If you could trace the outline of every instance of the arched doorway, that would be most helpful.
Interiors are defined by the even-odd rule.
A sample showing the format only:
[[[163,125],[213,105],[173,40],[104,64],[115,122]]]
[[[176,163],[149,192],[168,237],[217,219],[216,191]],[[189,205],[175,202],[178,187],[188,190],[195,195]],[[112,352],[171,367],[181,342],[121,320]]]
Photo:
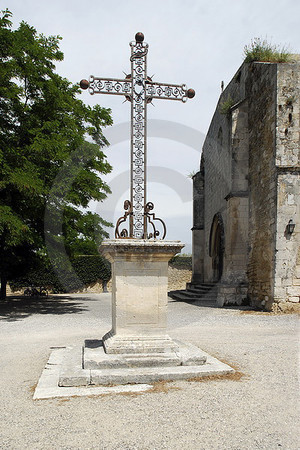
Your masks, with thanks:
[[[213,281],[216,282],[220,280],[222,276],[223,272],[224,248],[225,248],[224,243],[224,229],[223,220],[221,214],[217,213],[214,217],[212,223],[210,234],[209,247],[209,254],[212,259]]]

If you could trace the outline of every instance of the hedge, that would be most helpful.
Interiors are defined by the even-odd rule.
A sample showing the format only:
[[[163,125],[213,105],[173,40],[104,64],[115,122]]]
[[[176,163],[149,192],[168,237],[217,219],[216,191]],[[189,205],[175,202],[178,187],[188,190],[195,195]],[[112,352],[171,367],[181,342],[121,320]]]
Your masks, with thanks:
[[[20,277],[15,278],[9,281],[10,286],[13,291],[20,290],[30,286],[39,287],[43,287],[54,292],[69,292],[82,289],[87,286],[99,282],[107,282],[111,277],[111,268],[110,264],[106,259],[99,255],[83,255],[75,257],[70,261],[72,267],[68,268],[64,268],[58,264],[56,268],[50,265],[44,264],[40,262],[33,267],[29,267],[27,271]]]
[[[184,256],[178,255],[170,259],[169,264],[172,268],[173,267],[180,269],[185,269],[192,270],[192,257],[190,256]]]
[[[106,259],[99,255],[88,255],[86,256],[77,256],[71,261],[73,268],[81,282],[85,285],[89,285],[98,281],[108,281],[111,277],[111,265]]]
[[[54,292],[68,292],[77,291],[97,282],[107,282],[111,277],[111,265],[105,258],[99,255],[83,255],[72,258],[71,262],[71,268],[64,268],[58,262],[56,269],[48,263],[46,264],[39,261],[33,266],[28,268],[22,276],[9,280],[10,287],[13,291],[20,290],[30,286],[39,287],[43,287]],[[191,269],[192,265],[192,258],[188,256],[175,256],[170,260],[169,265],[180,269]]]

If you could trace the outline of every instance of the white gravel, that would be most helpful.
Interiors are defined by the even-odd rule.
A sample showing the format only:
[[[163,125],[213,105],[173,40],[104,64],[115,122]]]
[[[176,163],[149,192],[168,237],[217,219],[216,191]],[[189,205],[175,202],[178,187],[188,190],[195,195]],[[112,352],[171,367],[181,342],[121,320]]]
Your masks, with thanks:
[[[298,450],[300,446],[298,435],[300,427],[299,408],[298,358],[299,354],[299,318],[295,315],[246,314],[236,309],[217,309],[169,301],[169,334],[174,338],[193,343],[212,355],[238,367],[246,375],[238,381],[228,379],[200,382],[176,382],[165,392],[146,393],[138,395],[117,395],[32,401],[33,389],[50,354],[50,347],[80,344],[87,338],[100,338],[111,326],[110,305],[110,294],[78,294],[70,296],[56,296],[52,299],[29,303],[24,300],[3,303],[0,307],[1,376],[0,381],[0,449],[44,449],[167,450],[275,449]]]

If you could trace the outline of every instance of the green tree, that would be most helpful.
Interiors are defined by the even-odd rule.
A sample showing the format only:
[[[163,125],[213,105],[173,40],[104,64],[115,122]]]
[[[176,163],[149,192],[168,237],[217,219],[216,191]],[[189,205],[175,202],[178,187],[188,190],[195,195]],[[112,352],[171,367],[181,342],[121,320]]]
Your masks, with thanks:
[[[6,296],[6,280],[29,259],[40,255],[45,258],[45,206],[48,205],[48,222],[61,220],[61,233],[57,236],[53,235],[50,224],[46,233],[48,240],[57,241],[64,245],[70,255],[82,250],[92,253],[96,253],[96,245],[93,240],[95,233],[101,241],[106,234],[102,226],[107,225],[100,217],[84,210],[91,199],[102,201],[109,192],[109,188],[99,175],[108,173],[112,170],[101,149],[108,143],[102,133],[102,128],[112,124],[111,111],[97,105],[92,108],[83,104],[77,97],[81,89],[55,72],[55,63],[64,59],[59,47],[60,36],[45,37],[23,21],[16,30],[12,30],[11,12],[6,9],[0,19],[0,246],[1,298]],[[85,142],[88,135],[94,143]]]

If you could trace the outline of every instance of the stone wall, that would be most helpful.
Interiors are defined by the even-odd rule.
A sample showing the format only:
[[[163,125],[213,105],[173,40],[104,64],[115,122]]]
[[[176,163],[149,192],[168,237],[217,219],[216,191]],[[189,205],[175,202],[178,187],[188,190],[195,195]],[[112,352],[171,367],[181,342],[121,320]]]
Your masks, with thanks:
[[[299,222],[300,212],[300,178],[298,173],[279,173],[277,186],[278,192],[277,208],[278,214],[277,226],[276,243],[275,276],[274,289],[274,301],[281,310],[282,307],[281,302],[290,302],[299,304],[300,300],[300,239]],[[287,224],[291,218],[296,224],[294,233],[290,236],[287,232]]]
[[[223,273],[218,285],[218,304],[241,303],[247,298],[253,306],[268,309],[286,309],[282,304],[299,304],[300,288],[300,189],[299,185],[300,161],[300,119],[299,115],[300,85],[300,62],[296,60],[292,63],[284,64],[258,62],[242,65],[221,95],[204,143],[200,171],[194,178],[195,189],[194,202],[194,222],[201,225],[193,229],[193,257],[198,266],[194,268],[193,276],[203,274],[203,282],[216,281],[211,250],[212,221],[217,217],[224,229]],[[294,233],[290,236],[286,232],[286,226],[291,218],[296,225]],[[202,255],[195,254],[201,250]]]
[[[248,167],[247,163],[248,155],[247,130],[245,133],[245,123],[247,123],[247,106],[245,102],[245,79],[247,72],[244,64],[237,72],[230,83],[221,95],[203,147],[205,170],[205,218],[204,222],[205,234],[205,243],[204,281],[213,281],[211,258],[209,254],[209,244],[211,228],[214,215],[219,212],[223,220],[225,231],[225,247],[224,260],[223,279],[225,283],[232,271],[233,260],[232,255],[233,245],[237,252],[235,256],[235,265],[239,266],[239,259],[243,252],[239,252],[238,247],[244,235],[244,225],[247,221],[248,210],[244,208],[244,200],[241,201],[243,213],[237,207],[240,202],[234,199],[247,196],[248,180],[247,182]],[[228,110],[226,115],[223,107],[228,102]],[[237,214],[233,223],[232,215],[233,209]]]
[[[227,213],[225,243],[225,262],[224,273],[222,279],[222,284],[228,284],[232,287],[246,284],[246,274],[248,255],[248,222],[249,218],[248,213],[249,206],[248,197],[248,169],[249,153],[248,130],[248,102],[243,100],[236,106],[234,106],[231,112],[231,130],[230,149],[231,171],[231,185],[230,192],[226,195],[227,207]],[[240,293],[240,289],[238,289],[238,296]],[[227,303],[228,298],[224,298]]]
[[[278,81],[277,100],[276,154],[277,184],[277,222],[275,268],[274,297],[275,304],[272,308],[286,309],[286,302],[291,302],[295,307],[300,301],[300,225],[299,221],[300,215],[300,93],[300,63],[278,65],[277,74]],[[291,218],[296,225],[294,233],[290,236],[287,232],[287,224]]]
[[[205,171],[205,187],[204,200],[205,206],[204,229],[204,266],[203,270],[204,274],[204,281],[213,281],[213,272],[212,261],[209,254],[210,250],[209,246],[211,229],[215,214],[219,213],[226,229],[227,217],[226,213],[227,205],[225,198],[230,191],[231,187],[231,172],[230,149],[230,133],[229,120],[227,116],[219,114],[218,109],[212,122],[203,148]]]
[[[184,289],[186,288],[186,284],[191,282],[192,275],[192,271],[191,269],[175,267],[169,265],[168,270],[168,290],[179,290]]]
[[[251,303],[256,306],[267,308],[273,301],[275,254],[276,216],[276,199],[277,195],[276,184],[275,150],[276,114],[277,70],[277,64],[261,63],[249,64],[249,74],[246,81],[246,94],[248,98],[248,105],[249,111],[248,115],[249,143],[249,201],[250,205],[249,216],[249,252],[248,275],[249,286],[248,293]]]
[[[219,281],[218,304],[241,303],[246,296],[246,274],[248,239],[248,106],[245,97],[245,81],[247,74],[247,69],[244,64],[237,72],[231,82],[221,95],[203,147],[204,195],[204,256],[203,270],[205,282],[215,281],[216,276],[213,269],[213,261],[211,252],[213,224],[214,218],[218,217],[224,229],[223,273]],[[227,103],[227,110],[223,109]]]
[[[299,63],[283,64],[256,63],[250,66],[246,87],[249,105],[249,165],[250,201],[250,228],[249,239],[250,251],[248,269],[249,288],[248,294],[252,304],[270,310],[277,309],[277,305],[283,302],[299,303],[298,267],[297,256],[299,249],[299,219],[300,215],[299,204],[300,195],[299,182],[299,119],[299,100],[300,92]],[[290,219],[298,223],[294,234],[290,236],[286,233],[286,227]]]
[[[191,283],[196,285],[204,281],[204,242],[205,244],[204,235],[204,211],[205,207],[204,198],[204,182],[205,178],[204,167],[204,160],[202,155],[200,170],[193,177],[193,216],[192,239],[193,252],[192,261],[192,276]]]

